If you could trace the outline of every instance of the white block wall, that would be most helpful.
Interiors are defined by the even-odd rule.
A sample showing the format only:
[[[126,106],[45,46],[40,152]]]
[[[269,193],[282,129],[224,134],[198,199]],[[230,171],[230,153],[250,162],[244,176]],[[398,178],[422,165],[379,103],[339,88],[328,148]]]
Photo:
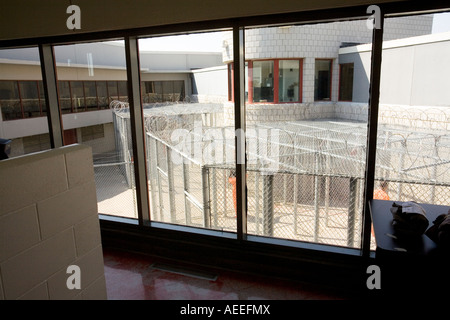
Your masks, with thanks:
[[[0,255],[0,299],[37,299],[41,300],[68,299],[106,299],[106,289],[95,185],[91,148],[79,145],[73,145],[67,147],[0,161]],[[66,283],[69,276],[66,269],[70,265],[80,266],[81,289],[68,290]]]

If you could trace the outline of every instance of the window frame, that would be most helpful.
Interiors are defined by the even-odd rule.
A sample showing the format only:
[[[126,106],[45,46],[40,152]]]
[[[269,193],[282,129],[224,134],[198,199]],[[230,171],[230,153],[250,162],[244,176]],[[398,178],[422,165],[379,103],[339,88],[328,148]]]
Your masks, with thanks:
[[[311,16],[318,22],[330,22],[352,18],[367,19],[366,6],[351,6],[349,7],[320,10],[258,16],[213,21],[209,21],[206,25],[212,29],[227,28],[232,27],[234,30],[247,27],[262,25],[294,23],[301,24],[311,23]],[[94,40],[102,40],[109,38],[136,36],[142,36],[199,31],[205,29],[205,22],[193,23],[143,28],[134,30],[124,30],[50,37],[45,38],[46,43],[55,43]],[[374,57],[370,60],[372,69],[371,76],[370,107],[368,141],[368,160],[366,166],[371,171],[374,162],[370,163],[370,159],[375,157],[376,131],[379,98],[377,94],[380,81],[379,77],[381,65],[381,57],[383,29],[373,28],[372,52]],[[141,221],[137,222],[124,219],[111,220],[101,219],[105,241],[110,236],[116,236],[122,234],[122,245],[126,247],[134,235],[124,235],[123,229],[128,228],[145,239],[164,239],[156,225],[143,225]],[[392,14],[409,15],[413,12],[442,9],[449,10],[448,5],[416,2],[405,8],[404,3],[394,3],[381,4],[382,10],[382,20],[385,15]],[[366,193],[364,199],[366,210],[363,215],[364,223],[364,240],[370,239],[365,233],[370,226],[370,216],[366,207],[370,200],[372,193],[374,179],[372,171],[366,177]],[[261,252],[261,248],[273,247],[277,250],[281,248],[275,239],[258,238],[264,245],[257,245],[250,237],[241,240],[246,240],[242,250],[246,254],[249,249]],[[302,252],[311,264],[312,256],[319,252],[318,266],[323,266],[325,262],[322,258],[322,251],[303,244],[300,251],[291,251],[295,253]],[[0,41],[0,47],[41,44],[43,39],[31,39],[7,41]],[[180,236],[186,239],[192,239],[193,232],[181,230],[171,233],[166,231],[170,228],[162,228],[162,233],[171,234],[167,239],[173,243],[174,236]],[[226,241],[220,238],[219,232],[210,237],[205,232],[200,235],[199,243],[206,240],[212,240],[221,244],[230,244],[230,241]],[[44,87],[46,94],[55,90],[55,84],[48,84],[44,77]],[[367,246],[363,243],[362,248],[354,252],[355,257],[363,251],[363,257],[367,258]],[[41,54],[41,61],[52,56],[48,50]],[[289,244],[283,242],[284,253],[291,253]],[[333,259],[330,255],[326,255],[327,261],[335,268],[336,264],[331,263]],[[128,85],[137,89],[141,85],[135,81]],[[49,113],[54,108],[55,100],[46,102],[50,104]],[[335,248],[339,256],[347,250]],[[295,263],[300,258],[297,256],[287,260]],[[58,131],[58,127],[53,129],[49,120],[51,137],[53,131]],[[239,88],[239,84],[233,83],[233,88]],[[232,238],[231,246],[237,245]],[[345,261],[350,267],[350,260],[346,259]],[[298,243],[294,243],[292,247],[301,245]],[[282,255],[279,251],[276,251],[277,256]],[[330,100],[332,100],[332,92],[330,92]],[[329,89],[332,91],[332,81]],[[235,121],[242,121],[241,117]],[[52,142],[52,147],[56,146]],[[150,246],[147,241],[146,245]],[[208,245],[213,246],[210,242]]]
[[[250,104],[286,104],[303,103],[303,68],[304,58],[267,58],[263,59],[250,59],[245,61],[248,63],[248,74],[247,78],[248,90],[248,96],[246,102]],[[274,94],[274,101],[258,102],[253,101],[253,63],[260,61],[273,61],[273,66],[274,82],[273,86]],[[299,61],[299,81],[298,81],[299,99],[296,101],[279,101],[279,70],[280,61]],[[234,70],[233,62],[228,63],[228,101],[234,102],[234,82],[233,78]]]
[[[333,72],[334,58],[315,58],[314,78],[314,102],[332,102],[333,96],[332,97],[333,91],[332,85],[333,81]],[[328,61],[330,62],[329,75],[329,79],[328,83],[329,89],[329,96],[328,100],[326,99],[316,99],[316,82],[315,84],[316,76],[316,62],[319,61]]]
[[[345,102],[353,102],[353,92],[354,74],[354,63],[352,62],[348,62],[350,63],[340,63],[339,66],[339,75],[338,94],[338,101]],[[347,66],[345,65],[352,65],[353,70],[351,88],[351,96],[352,96],[350,100],[347,100],[342,98],[341,87],[343,78],[342,77],[343,73],[342,70],[343,66]]]

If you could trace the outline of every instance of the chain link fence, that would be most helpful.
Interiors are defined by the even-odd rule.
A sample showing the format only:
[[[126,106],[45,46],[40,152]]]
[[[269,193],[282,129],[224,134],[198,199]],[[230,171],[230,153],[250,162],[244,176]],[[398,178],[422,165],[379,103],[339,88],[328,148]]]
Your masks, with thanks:
[[[367,126],[363,123],[341,121],[313,120],[309,121],[273,122],[247,127],[246,137],[247,147],[247,228],[249,234],[351,247],[360,247],[363,203]],[[194,104],[188,106],[180,104],[173,106],[165,104],[145,109],[146,141],[151,209],[151,218],[156,221],[227,231],[236,232],[235,128],[223,126],[220,106]],[[382,182],[387,182],[387,190],[390,200],[407,201],[448,205],[450,192],[450,137],[446,131],[421,131],[394,124],[379,126],[377,152],[375,189]],[[133,189],[132,171],[125,169],[131,153],[130,138],[126,122],[130,120],[126,109],[122,106],[114,113],[118,150],[117,172],[121,172],[124,181],[130,181]],[[105,168],[98,166],[98,177]]]

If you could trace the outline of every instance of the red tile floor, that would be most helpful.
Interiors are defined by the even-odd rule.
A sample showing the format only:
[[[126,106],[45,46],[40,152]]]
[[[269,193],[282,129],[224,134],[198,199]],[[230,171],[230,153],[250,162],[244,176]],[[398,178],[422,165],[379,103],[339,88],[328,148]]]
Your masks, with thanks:
[[[346,299],[345,295],[330,289],[320,288],[299,283],[229,272],[219,272],[214,280],[206,279],[164,271],[151,267],[156,261],[152,258],[147,256],[123,252],[104,248],[104,265],[108,300],[115,300],[337,300]]]

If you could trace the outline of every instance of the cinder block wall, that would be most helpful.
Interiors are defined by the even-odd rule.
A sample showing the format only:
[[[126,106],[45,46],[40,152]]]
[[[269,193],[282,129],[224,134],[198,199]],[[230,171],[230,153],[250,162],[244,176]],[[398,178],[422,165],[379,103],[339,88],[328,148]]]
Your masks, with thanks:
[[[0,299],[106,299],[106,288],[96,195],[91,148],[79,144],[34,154],[0,161]],[[77,265],[80,269],[80,289],[68,289],[66,282],[73,273],[66,273],[69,265]]]

